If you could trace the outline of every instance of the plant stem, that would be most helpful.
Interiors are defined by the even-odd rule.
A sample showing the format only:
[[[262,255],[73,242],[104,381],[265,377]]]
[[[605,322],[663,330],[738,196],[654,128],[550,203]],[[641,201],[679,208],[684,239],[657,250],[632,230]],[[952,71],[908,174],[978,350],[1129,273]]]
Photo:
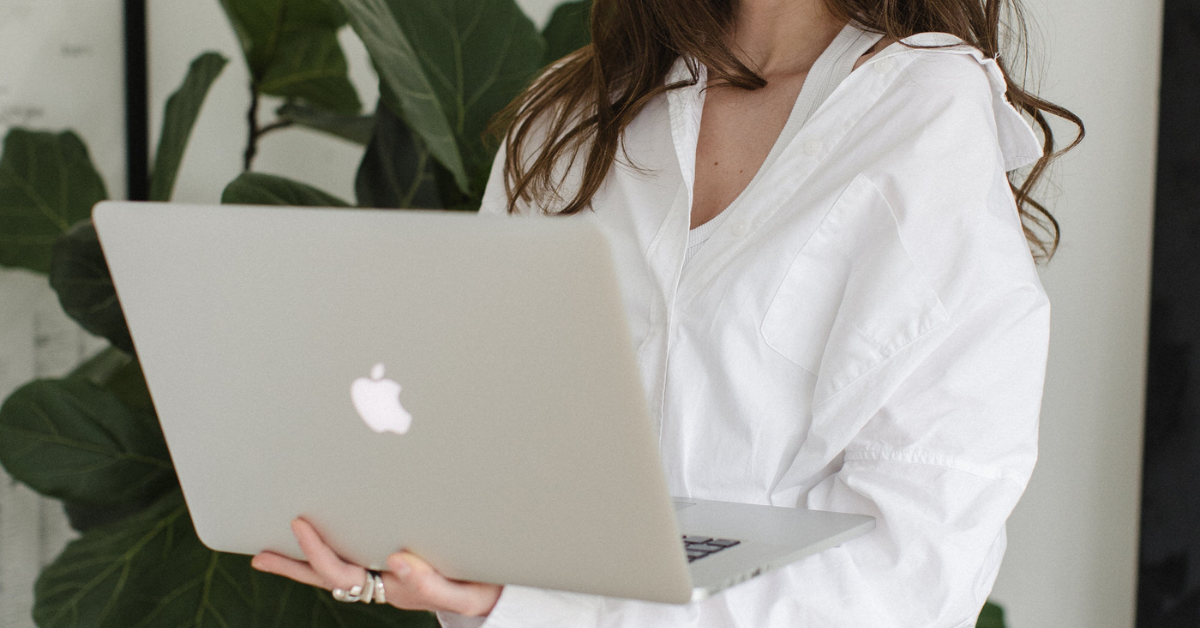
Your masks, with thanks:
[[[252,81],[250,85],[251,95],[251,104],[247,115],[248,127],[248,136],[247,145],[244,155],[244,172],[250,171],[258,151],[258,141],[266,135],[272,132],[293,126],[296,121],[288,119],[280,119],[264,126],[259,127],[258,112],[261,101],[261,97],[258,91],[256,82]]]
[[[261,138],[271,132],[287,128],[293,126],[295,123],[291,120],[278,120],[259,129],[258,134],[258,138]]]
[[[260,134],[257,117],[260,99],[256,82],[252,80],[250,84],[251,99],[251,103],[247,117],[248,121],[248,137],[247,146],[244,155],[244,172],[249,172],[252,167],[254,159],[257,153],[257,144]]]

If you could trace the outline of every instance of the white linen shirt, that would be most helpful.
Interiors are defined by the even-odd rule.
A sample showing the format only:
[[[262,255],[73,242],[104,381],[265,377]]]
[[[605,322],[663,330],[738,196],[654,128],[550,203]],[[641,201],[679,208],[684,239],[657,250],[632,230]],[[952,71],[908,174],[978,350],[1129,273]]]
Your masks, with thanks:
[[[649,105],[625,131],[630,164],[618,162],[593,200],[594,215],[610,237],[671,495],[865,514],[878,518],[875,531],[699,602],[677,606],[507,586],[484,626],[490,628],[744,627],[972,627],[997,573],[1006,546],[1005,523],[1033,471],[1048,338],[1049,306],[1032,261],[1005,172],[1030,164],[1042,154],[1035,134],[1004,98],[1005,82],[996,63],[948,34],[921,34],[905,41],[924,50],[892,45],[851,74],[732,206],[706,246],[684,267],[704,84],[672,91]],[[483,213],[505,213],[506,202],[499,158],[483,203]],[[479,621],[443,613],[446,625],[478,625]],[[689,76],[680,61],[670,80]]]

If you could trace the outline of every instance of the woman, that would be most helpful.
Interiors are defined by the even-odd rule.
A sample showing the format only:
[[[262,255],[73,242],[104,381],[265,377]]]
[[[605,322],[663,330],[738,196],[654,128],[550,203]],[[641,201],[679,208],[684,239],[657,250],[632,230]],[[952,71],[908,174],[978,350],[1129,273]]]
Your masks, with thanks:
[[[646,387],[658,422],[662,455],[673,495],[869,514],[879,519],[876,531],[693,605],[669,606],[524,588],[449,581],[411,553],[393,555],[383,581],[388,601],[404,608],[435,610],[447,626],[527,627],[592,626],[972,626],[994,580],[1005,549],[1004,525],[1033,469],[1050,311],[1033,259],[1052,255],[1058,226],[1029,193],[1055,153],[1047,112],[1080,124],[1075,116],[1020,89],[997,60],[1002,12],[1019,20],[1019,9],[1003,0],[596,0],[592,27],[594,44],[558,63],[510,108],[506,141],[486,193],[483,212],[594,214],[611,239]],[[339,560],[306,522],[293,526],[310,563],[262,553],[254,566],[321,587],[347,589],[364,581],[364,569]],[[1039,123],[1041,142],[1017,110]],[[1016,185],[1005,173],[1030,167]]]

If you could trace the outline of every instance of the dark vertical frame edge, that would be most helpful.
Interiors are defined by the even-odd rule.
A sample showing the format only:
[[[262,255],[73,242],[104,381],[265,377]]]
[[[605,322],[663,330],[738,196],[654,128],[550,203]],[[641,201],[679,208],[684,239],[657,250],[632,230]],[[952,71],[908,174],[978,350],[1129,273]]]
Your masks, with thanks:
[[[127,183],[127,199],[132,200],[147,200],[149,196],[149,111],[146,0],[124,0],[125,84],[125,108]]]

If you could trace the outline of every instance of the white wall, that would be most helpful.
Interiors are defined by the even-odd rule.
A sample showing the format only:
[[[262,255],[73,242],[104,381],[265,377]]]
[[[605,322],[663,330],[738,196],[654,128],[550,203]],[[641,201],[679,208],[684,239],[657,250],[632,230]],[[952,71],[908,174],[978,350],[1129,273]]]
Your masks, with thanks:
[[[119,0],[0,0],[0,136],[13,126],[56,131],[68,128],[75,130],[87,144],[93,162],[105,181],[109,194],[114,198],[124,197],[126,184],[124,109],[122,4]]]
[[[1162,9],[1162,0],[1029,0],[1045,39],[1043,94],[1077,112],[1088,125],[1088,140],[1058,166],[1054,182],[1062,189],[1053,208],[1062,222],[1064,238],[1058,257],[1042,272],[1054,309],[1050,364],[1042,420],[1040,461],[1027,492],[1010,522],[1010,546],[994,596],[1007,607],[1013,628],[1131,626],[1134,617],[1148,301]]]

